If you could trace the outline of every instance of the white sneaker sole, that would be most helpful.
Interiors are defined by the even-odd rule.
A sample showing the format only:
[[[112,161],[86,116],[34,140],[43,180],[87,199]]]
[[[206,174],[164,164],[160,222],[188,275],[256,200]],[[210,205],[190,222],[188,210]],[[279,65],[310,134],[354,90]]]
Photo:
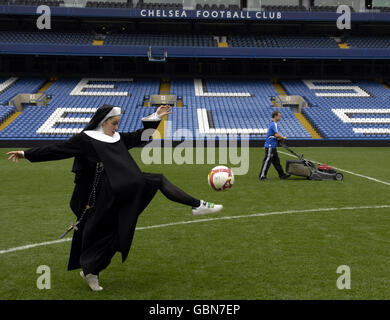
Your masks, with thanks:
[[[192,212],[193,216],[198,216],[210,214],[216,213],[222,210],[223,209],[223,205],[216,205],[219,207],[209,208],[205,208],[201,210],[193,210]]]

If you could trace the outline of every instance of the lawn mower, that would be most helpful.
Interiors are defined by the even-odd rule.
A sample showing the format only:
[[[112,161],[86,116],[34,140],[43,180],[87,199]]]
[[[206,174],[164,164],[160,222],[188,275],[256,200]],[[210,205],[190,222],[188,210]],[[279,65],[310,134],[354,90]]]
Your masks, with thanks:
[[[303,155],[299,155],[286,145],[285,141],[280,141],[278,144],[287,150],[300,160],[286,160],[286,172],[289,174],[298,176],[305,177],[310,180],[332,180],[343,181],[343,174],[337,171],[332,167],[325,164],[321,164],[317,166],[312,162],[304,159]]]

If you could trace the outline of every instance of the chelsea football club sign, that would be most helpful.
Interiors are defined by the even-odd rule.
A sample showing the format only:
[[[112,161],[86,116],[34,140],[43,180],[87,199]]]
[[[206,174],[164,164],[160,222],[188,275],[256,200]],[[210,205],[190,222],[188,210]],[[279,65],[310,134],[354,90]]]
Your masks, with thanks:
[[[282,12],[266,11],[238,11],[216,10],[189,10],[157,9],[143,9],[139,11],[141,17],[150,18],[182,18],[186,19],[190,18],[201,19],[235,19],[244,20],[246,19],[251,20],[255,19],[268,20],[278,20],[282,18]]]

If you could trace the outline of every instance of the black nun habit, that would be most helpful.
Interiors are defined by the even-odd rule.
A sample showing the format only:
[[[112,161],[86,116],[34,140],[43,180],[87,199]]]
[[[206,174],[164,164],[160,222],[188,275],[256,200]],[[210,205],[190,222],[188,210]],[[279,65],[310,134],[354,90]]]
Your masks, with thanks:
[[[82,268],[85,274],[91,273],[95,275],[107,267],[116,251],[121,253],[123,263],[126,259],[132,243],[138,217],[152,199],[160,187],[164,177],[160,174],[143,173],[127,150],[141,144],[149,139],[161,121],[156,113],[142,119],[144,128],[130,133],[116,133],[111,137],[102,132],[101,123],[109,117],[120,114],[120,108],[108,105],[104,105],[98,109],[88,124],[83,130],[66,141],[29,149],[24,152],[24,157],[32,162],[57,160],[75,157],[72,170],[75,174],[75,186],[70,203],[71,208],[75,215],[79,218],[87,205],[95,176],[95,171],[98,161],[104,165],[96,189],[95,205],[88,210],[73,235],[68,270]],[[145,132],[146,128],[152,130]]]

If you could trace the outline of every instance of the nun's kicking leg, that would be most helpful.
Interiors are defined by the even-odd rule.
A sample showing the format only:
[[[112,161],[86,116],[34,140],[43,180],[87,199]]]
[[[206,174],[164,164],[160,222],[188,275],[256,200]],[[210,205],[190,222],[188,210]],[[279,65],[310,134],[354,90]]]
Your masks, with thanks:
[[[173,201],[192,207],[192,215],[201,215],[213,213],[217,212],[223,209],[223,206],[202,200],[196,199],[189,195],[181,189],[170,182],[165,176],[161,175],[161,181],[160,190],[164,195],[164,196]]]

